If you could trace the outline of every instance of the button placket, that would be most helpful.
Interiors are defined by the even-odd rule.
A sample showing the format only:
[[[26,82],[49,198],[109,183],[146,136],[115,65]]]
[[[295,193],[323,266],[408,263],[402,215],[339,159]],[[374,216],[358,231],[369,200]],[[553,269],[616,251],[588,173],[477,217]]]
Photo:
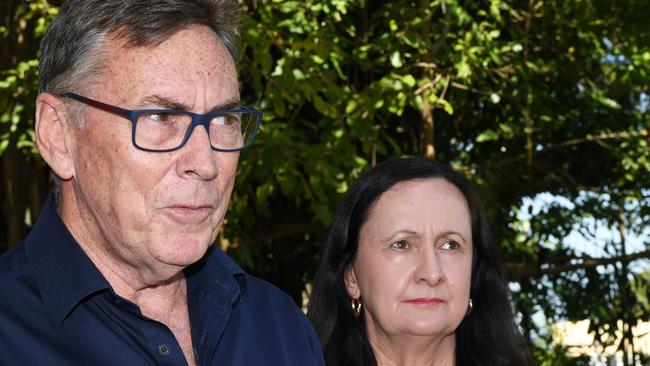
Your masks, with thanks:
[[[170,347],[166,344],[164,343],[158,344],[157,351],[159,355],[164,357],[168,356],[171,352],[171,351]]]

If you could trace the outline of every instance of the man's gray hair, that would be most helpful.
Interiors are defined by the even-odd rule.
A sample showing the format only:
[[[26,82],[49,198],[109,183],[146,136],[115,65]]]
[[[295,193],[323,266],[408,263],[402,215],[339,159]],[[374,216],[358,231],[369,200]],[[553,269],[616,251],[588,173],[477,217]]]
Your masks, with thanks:
[[[97,76],[101,74],[100,50],[104,42],[110,35],[125,39],[127,47],[133,47],[158,45],[179,31],[195,25],[202,25],[211,28],[230,54],[236,63],[238,59],[239,17],[239,6],[236,0],[69,0],[60,8],[60,12],[50,25],[41,43],[41,54],[39,84],[39,91],[58,95],[73,91],[80,94],[85,94],[92,88]],[[79,125],[83,124],[81,116],[84,106],[79,103],[68,104],[68,109],[73,119]],[[58,193],[60,183],[55,176],[55,189]]]
[[[103,41],[109,34],[124,38],[130,47],[158,45],[177,32],[194,25],[203,25],[211,28],[236,62],[238,58],[237,44],[239,36],[238,2],[230,0],[69,0],[60,8],[60,12],[51,24],[41,43],[40,82],[40,92],[59,94],[70,91],[84,83],[83,76],[88,76],[95,63],[94,54],[101,46]]]

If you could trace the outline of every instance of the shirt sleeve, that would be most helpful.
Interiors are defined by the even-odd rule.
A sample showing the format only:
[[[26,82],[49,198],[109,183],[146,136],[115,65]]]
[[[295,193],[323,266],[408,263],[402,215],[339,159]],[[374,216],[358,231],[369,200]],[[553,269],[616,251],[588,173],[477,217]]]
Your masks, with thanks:
[[[311,324],[308,320],[306,316],[301,312],[300,312],[305,330],[306,336],[310,346],[311,351],[314,356],[315,365],[321,366],[325,366],[325,362],[321,344]]]

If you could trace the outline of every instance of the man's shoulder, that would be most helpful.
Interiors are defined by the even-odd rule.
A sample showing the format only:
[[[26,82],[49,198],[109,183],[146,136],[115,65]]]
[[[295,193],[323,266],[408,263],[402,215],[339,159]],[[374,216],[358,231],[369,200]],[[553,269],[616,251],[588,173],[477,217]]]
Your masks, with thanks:
[[[24,241],[21,241],[0,256],[0,293],[12,284],[14,284],[18,281],[32,274],[26,255]]]
[[[25,250],[24,242],[20,242],[0,257],[0,299],[4,299],[0,303],[0,338],[24,326],[24,324],[32,324],[37,319],[45,319],[47,313],[43,303],[41,294],[34,274],[28,260]]]
[[[238,285],[239,303],[255,303],[262,301],[267,304],[272,304],[278,307],[293,309],[298,309],[290,296],[269,282],[248,273],[243,270],[225,253],[217,247],[211,247],[203,262],[201,267],[197,267],[193,275],[199,282],[206,283],[206,282],[213,283],[216,277],[218,283],[222,284],[222,288],[232,289]]]
[[[307,319],[305,315],[291,297],[285,292],[281,290],[274,285],[264,280],[249,274],[244,274],[246,281],[246,288],[239,299],[238,304],[235,304],[234,310],[249,321],[258,322],[265,324],[272,322],[280,321],[285,325],[284,330],[291,328],[302,331],[306,328],[309,328]]]
[[[284,309],[294,311],[300,311],[293,300],[288,294],[269,282],[249,274],[245,272],[246,286],[245,296],[242,300],[243,302],[250,301],[256,302],[257,301],[262,301],[277,309]]]
[[[305,315],[289,295],[272,284],[249,274],[243,274],[245,281],[246,289],[233,309],[232,317],[229,323],[229,329],[222,340],[221,349],[228,350],[227,354],[219,354],[223,358],[232,361],[225,364],[251,364],[268,365],[272,364],[295,365],[324,365],[321,347],[315,334]],[[251,337],[256,340],[254,348],[249,347]]]

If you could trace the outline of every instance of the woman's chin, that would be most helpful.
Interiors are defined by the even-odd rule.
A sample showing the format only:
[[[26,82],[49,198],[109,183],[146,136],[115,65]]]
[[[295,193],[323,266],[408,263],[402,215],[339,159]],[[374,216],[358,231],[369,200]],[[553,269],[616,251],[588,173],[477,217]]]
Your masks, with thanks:
[[[435,321],[432,319],[428,321],[416,320],[402,322],[403,327],[402,327],[404,334],[409,334],[414,336],[423,337],[432,336],[430,337],[444,336],[450,334],[454,332],[455,327],[445,321]]]

